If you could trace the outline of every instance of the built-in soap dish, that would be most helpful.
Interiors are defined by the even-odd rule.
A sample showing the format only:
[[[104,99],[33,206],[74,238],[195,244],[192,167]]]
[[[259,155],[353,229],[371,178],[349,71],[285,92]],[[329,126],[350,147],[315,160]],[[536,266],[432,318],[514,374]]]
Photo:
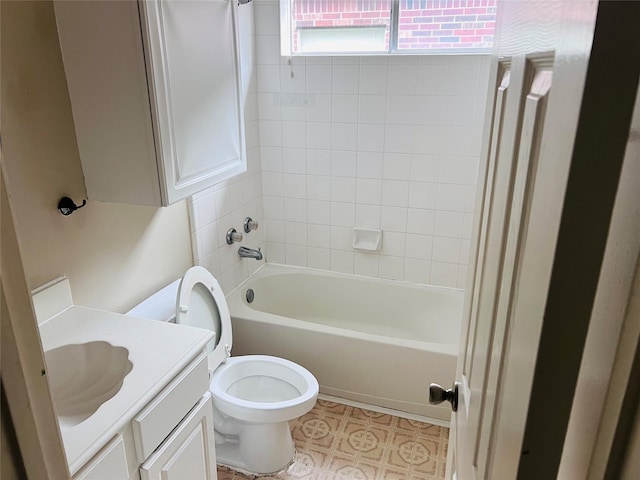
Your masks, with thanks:
[[[374,229],[355,227],[353,231],[353,243],[352,245],[354,249],[359,250],[373,252],[379,251],[381,247],[382,234],[382,230],[378,229]]]

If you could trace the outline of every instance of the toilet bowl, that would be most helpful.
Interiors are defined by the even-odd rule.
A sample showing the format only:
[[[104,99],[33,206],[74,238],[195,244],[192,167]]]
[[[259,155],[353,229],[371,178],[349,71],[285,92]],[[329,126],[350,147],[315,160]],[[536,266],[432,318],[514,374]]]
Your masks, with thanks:
[[[215,333],[214,339],[207,345],[208,361],[211,374],[211,390],[214,408],[214,425],[217,462],[249,473],[266,474],[281,470],[291,462],[295,453],[295,448],[287,422],[308,412],[316,402],[319,389],[318,382],[312,374],[301,366],[282,358],[259,355],[231,357],[232,337],[231,320],[225,297],[217,281],[205,268],[196,266],[187,271],[178,288],[176,310],[176,323],[210,329]]]

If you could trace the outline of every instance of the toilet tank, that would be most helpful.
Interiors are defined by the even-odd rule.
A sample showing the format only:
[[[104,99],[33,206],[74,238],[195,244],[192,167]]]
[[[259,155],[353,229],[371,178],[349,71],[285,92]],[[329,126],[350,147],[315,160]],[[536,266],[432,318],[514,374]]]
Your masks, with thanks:
[[[126,313],[127,315],[161,321],[175,323],[177,295],[181,279],[178,279],[155,293]]]

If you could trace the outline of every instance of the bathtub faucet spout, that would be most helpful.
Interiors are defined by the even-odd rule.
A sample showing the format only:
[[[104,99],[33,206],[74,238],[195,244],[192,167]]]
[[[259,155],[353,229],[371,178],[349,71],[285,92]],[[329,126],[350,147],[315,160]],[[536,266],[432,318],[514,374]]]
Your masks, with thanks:
[[[262,260],[263,256],[260,250],[261,249],[254,250],[256,249],[251,249],[244,246],[241,246],[238,251],[239,256],[245,258],[253,258],[257,260]]]

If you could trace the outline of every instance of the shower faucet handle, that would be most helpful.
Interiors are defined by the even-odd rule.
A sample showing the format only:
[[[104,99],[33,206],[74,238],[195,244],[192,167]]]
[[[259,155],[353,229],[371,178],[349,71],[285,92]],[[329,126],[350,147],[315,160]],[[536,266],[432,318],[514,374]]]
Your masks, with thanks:
[[[226,238],[226,243],[230,245],[231,245],[236,242],[239,242],[243,240],[243,234],[239,232],[237,232],[235,228],[231,228],[227,231]]]
[[[249,233],[254,230],[257,230],[259,225],[257,221],[255,221],[250,217],[246,217],[244,221],[244,231],[245,233]]]

